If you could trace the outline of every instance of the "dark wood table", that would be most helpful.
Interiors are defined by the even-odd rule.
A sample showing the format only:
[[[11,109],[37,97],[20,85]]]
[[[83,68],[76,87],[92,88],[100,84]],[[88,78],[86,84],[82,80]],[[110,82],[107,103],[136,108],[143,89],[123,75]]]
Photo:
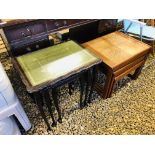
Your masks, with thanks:
[[[49,34],[57,33],[58,31],[66,29],[69,29],[69,33],[68,35],[70,39],[75,41],[79,43],[88,41],[89,40],[93,39],[101,35],[102,34],[106,34],[115,31],[116,27],[117,19],[34,19],[26,19],[20,20],[22,19],[18,19],[14,20],[8,21],[5,23],[0,23],[0,27],[2,28],[2,32],[1,33],[6,46],[8,50],[10,56],[12,57],[25,54],[31,52],[35,51],[39,49],[45,48],[53,44],[49,39]]]
[[[82,98],[84,91],[84,78],[84,74],[89,70],[93,68],[94,72],[94,67],[102,61],[87,50],[83,48],[79,45],[73,41],[68,41],[63,43],[40,50],[27,54],[13,58],[13,62],[15,67],[19,72],[23,82],[25,85],[28,92],[34,95],[35,100],[38,106],[43,118],[50,130],[50,126],[47,119],[42,106],[42,94],[43,92],[44,99],[48,108],[48,109],[53,121],[53,125],[57,125],[53,115],[50,102],[50,98],[48,90],[52,87],[52,94],[55,106],[57,110],[59,118],[58,120],[61,122],[61,109],[60,111],[57,95],[57,90],[56,88],[64,84],[72,81],[76,78],[80,78],[81,84],[81,93],[80,102],[82,105]],[[88,87],[86,93],[85,97],[88,97]],[[91,92],[93,87],[91,87]]]
[[[100,94],[103,98],[107,98],[111,96],[114,84],[119,80],[123,78],[124,76],[129,75],[132,79],[136,79],[140,73],[143,66],[150,51],[151,47],[148,45],[123,33],[117,31],[87,42],[82,45],[82,46],[91,51],[102,59],[103,63],[102,67],[103,67],[106,72],[107,77],[105,83],[104,87],[100,85],[97,82],[96,87],[96,89]],[[128,73],[130,73],[135,70],[134,74],[132,75]]]

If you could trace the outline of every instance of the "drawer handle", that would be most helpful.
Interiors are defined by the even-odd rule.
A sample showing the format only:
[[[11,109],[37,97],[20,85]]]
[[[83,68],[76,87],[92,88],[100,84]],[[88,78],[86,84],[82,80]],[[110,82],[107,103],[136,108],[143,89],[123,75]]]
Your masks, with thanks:
[[[31,52],[31,49],[32,48],[28,47],[25,49],[29,52]]]
[[[67,23],[67,21],[65,20],[63,22],[65,26]]]
[[[55,26],[59,27],[59,23],[57,22],[55,22]]]
[[[41,47],[38,45],[36,45],[36,49],[39,49]]]
[[[27,31],[31,34],[32,34],[31,30],[28,28],[26,28]]]
[[[24,38],[26,36],[24,32],[21,32],[21,34]]]

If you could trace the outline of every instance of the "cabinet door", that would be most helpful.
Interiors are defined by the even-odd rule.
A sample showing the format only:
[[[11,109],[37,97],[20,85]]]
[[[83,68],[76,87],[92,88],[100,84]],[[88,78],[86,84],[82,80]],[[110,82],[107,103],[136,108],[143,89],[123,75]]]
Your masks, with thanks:
[[[107,34],[116,30],[116,27],[117,19],[102,19],[104,20],[100,20],[98,28],[98,32],[100,36],[101,35]]]
[[[83,43],[93,39],[97,37],[98,35],[98,21],[93,21],[95,22],[91,22],[86,24],[80,25],[70,29],[69,31],[69,35],[70,39],[77,41],[79,43]]]

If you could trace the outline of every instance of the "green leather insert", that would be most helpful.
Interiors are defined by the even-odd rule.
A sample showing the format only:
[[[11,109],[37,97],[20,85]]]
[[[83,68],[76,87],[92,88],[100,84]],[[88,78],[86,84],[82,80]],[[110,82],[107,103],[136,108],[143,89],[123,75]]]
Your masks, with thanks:
[[[94,62],[100,60],[88,51],[83,48],[73,41],[69,41],[64,43],[63,43],[53,46],[43,49],[27,54],[17,57],[17,60],[23,71],[26,77],[31,84],[33,86],[34,86],[50,81],[55,80],[64,76],[71,72],[75,72],[74,71]]]

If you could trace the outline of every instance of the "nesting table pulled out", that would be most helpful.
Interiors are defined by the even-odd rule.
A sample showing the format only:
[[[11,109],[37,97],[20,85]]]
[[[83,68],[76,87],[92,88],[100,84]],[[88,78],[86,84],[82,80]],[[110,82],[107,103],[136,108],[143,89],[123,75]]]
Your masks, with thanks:
[[[53,121],[53,125],[57,125],[53,115],[50,102],[49,88],[52,88],[52,94],[55,106],[57,110],[59,119],[57,120],[61,122],[61,111],[59,107],[57,95],[58,94],[56,88],[66,83],[68,83],[78,78],[83,79],[83,76],[86,72],[91,70],[92,76],[93,76],[95,70],[94,68],[97,64],[101,63],[101,60],[87,50],[82,47],[73,41],[68,41],[57,45],[42,49],[37,51],[13,58],[13,62],[20,75],[22,80],[25,85],[28,92],[34,95],[35,100],[42,115],[49,129],[50,129],[50,126],[43,110],[42,103],[44,99],[48,108],[48,109]],[[84,90],[82,82],[80,90],[81,90],[80,103],[81,103],[82,97]],[[88,94],[88,89],[85,95],[85,101]],[[85,82],[84,79],[80,81]],[[89,89],[93,89],[93,85],[92,87]]]
[[[121,32],[116,31],[107,35],[98,38],[87,42],[83,44],[82,45],[82,46],[91,51],[99,57],[103,62],[102,66],[103,70],[106,74],[107,77],[104,86],[102,86],[98,83],[97,82],[95,87],[99,94],[104,98],[108,98],[111,96],[114,84],[125,76],[127,75],[133,79],[136,79],[140,73],[143,66],[150,51],[151,51],[151,47],[148,45],[140,41]],[[133,75],[129,74],[133,71],[135,71]]]

